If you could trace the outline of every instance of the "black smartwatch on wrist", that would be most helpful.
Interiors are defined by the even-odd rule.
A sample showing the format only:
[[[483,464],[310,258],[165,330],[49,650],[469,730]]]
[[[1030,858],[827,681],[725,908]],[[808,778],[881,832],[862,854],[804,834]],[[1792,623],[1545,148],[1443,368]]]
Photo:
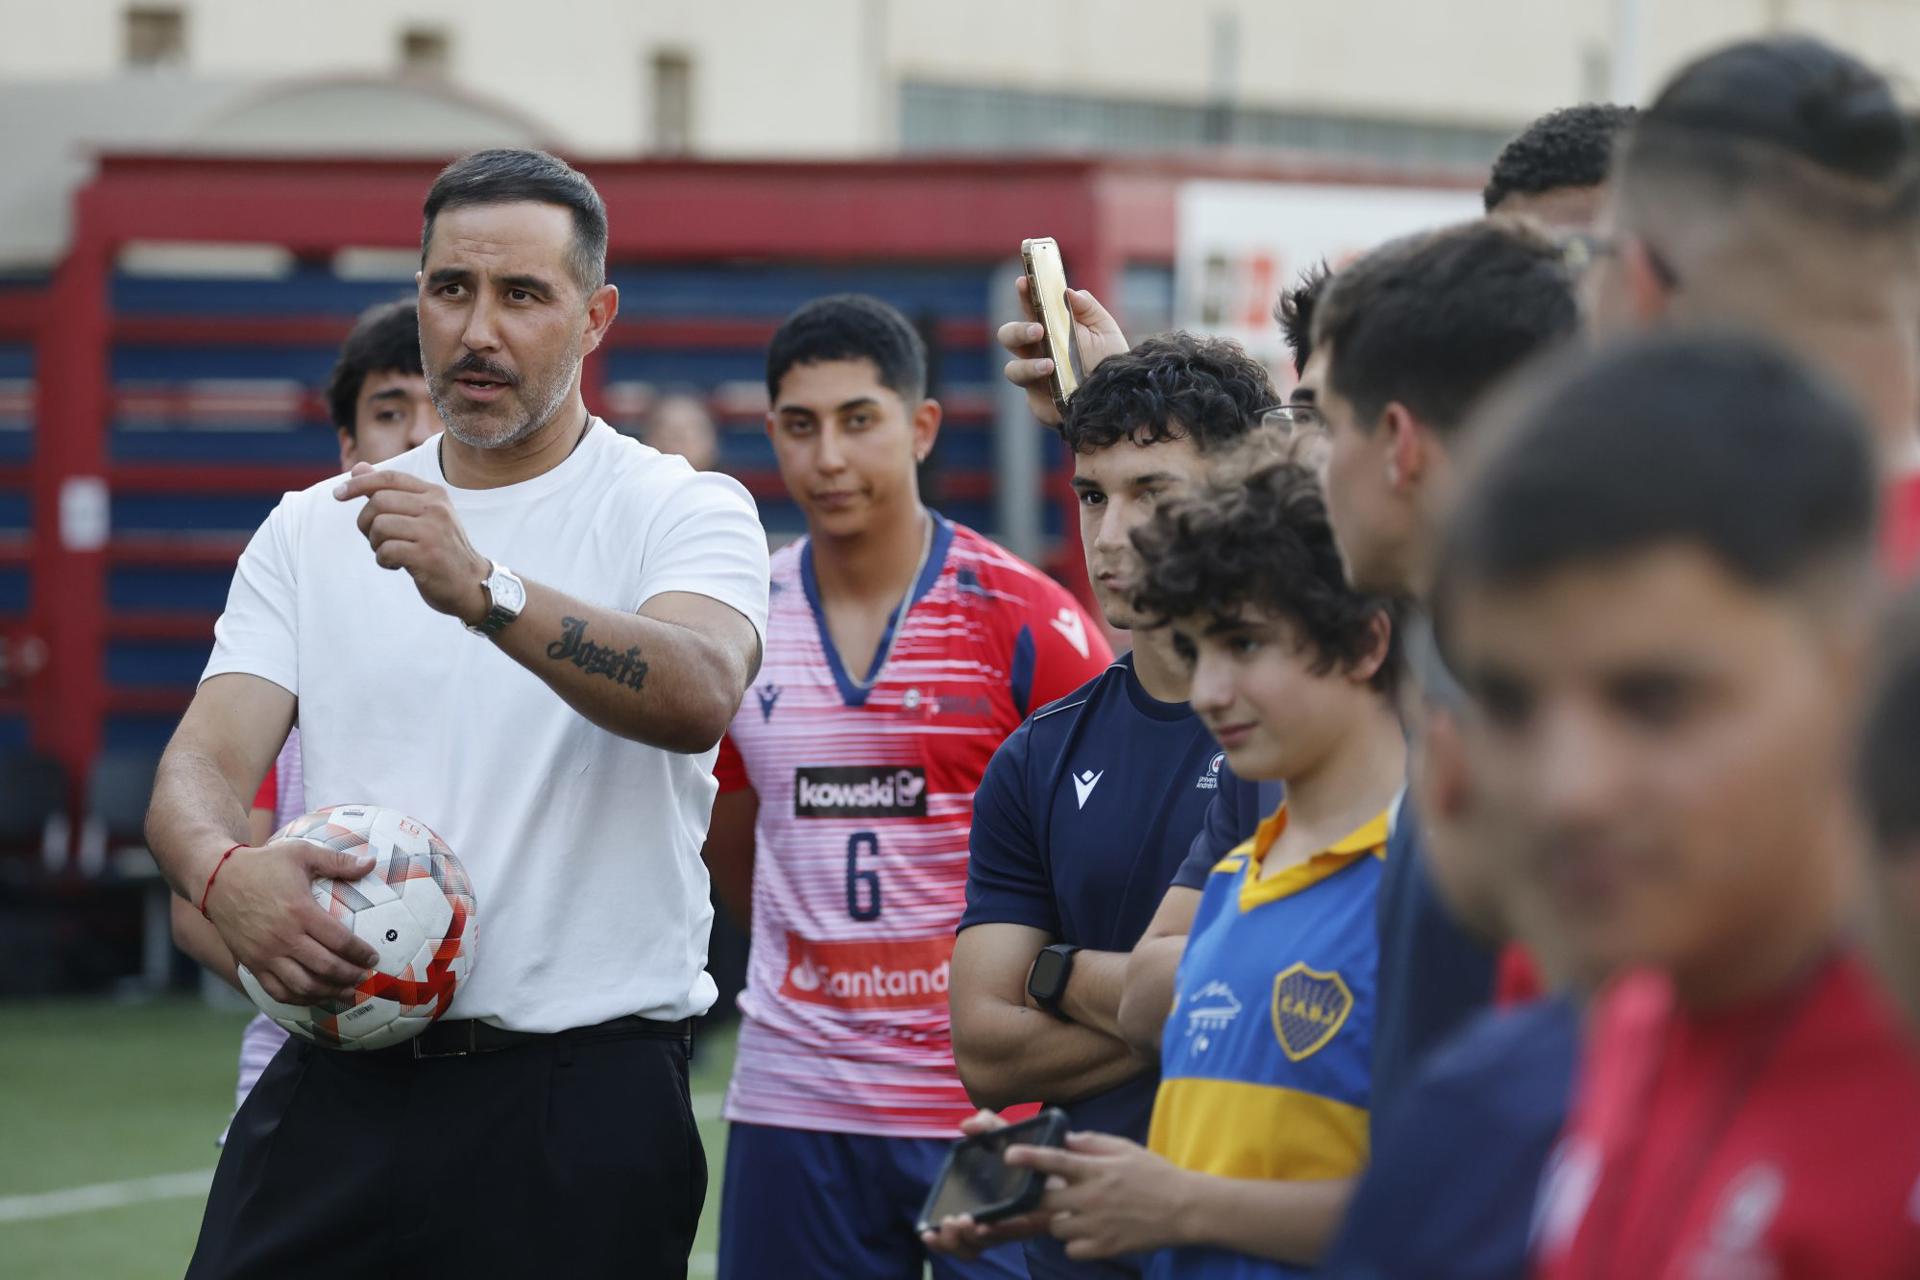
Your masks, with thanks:
[[[1027,981],[1027,992],[1042,1009],[1065,1022],[1069,1020],[1060,1007],[1060,1001],[1064,996],[1073,966],[1073,957],[1082,947],[1062,943],[1047,946],[1038,953],[1030,969]]]

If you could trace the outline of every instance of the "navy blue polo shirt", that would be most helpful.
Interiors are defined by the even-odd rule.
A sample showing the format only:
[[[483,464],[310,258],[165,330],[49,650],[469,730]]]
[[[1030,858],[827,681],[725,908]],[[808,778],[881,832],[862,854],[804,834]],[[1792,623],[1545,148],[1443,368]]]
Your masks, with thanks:
[[[1567,998],[1551,998],[1510,1010],[1486,1010],[1430,1055],[1403,1091],[1394,1115],[1375,1129],[1371,1168],[1364,1174],[1321,1274],[1341,1280],[1380,1280],[1415,1275],[1433,1280],[1515,1280],[1526,1275],[1531,1220],[1539,1181],[1567,1116],[1578,1050],[1579,1013]]]
[[[1246,782],[1235,777],[1222,756],[1221,772],[1223,783],[1208,807],[1202,828],[1194,837],[1188,856],[1174,875],[1173,886],[1202,891],[1216,865],[1242,843],[1251,838],[1264,818],[1276,812],[1285,798],[1284,784],[1278,781]]]
[[[1139,939],[1202,831],[1210,804],[1230,790],[1233,815],[1248,814],[1247,834],[1257,822],[1258,788],[1233,777],[1219,748],[1187,703],[1163,703],[1149,696],[1135,674],[1130,653],[1079,690],[1038,710],[998,748],[975,794],[966,907],[958,928],[991,923],[1018,924],[1042,930],[1058,941],[1103,951],[1129,952]],[[1075,1129],[1118,1134],[1145,1143],[1158,1077],[1149,1071],[1116,1088],[1065,1106]],[[1060,1263],[1076,1274],[1137,1274],[1137,1269],[1062,1263],[1057,1241],[1048,1239],[1028,1248],[1035,1275],[1058,1273]]]
[[[1377,900],[1380,946],[1370,1105],[1373,1131],[1377,1133],[1424,1055],[1491,1002],[1495,981],[1495,953],[1456,924],[1434,887],[1421,850],[1420,823],[1409,794],[1403,796],[1388,843]]]

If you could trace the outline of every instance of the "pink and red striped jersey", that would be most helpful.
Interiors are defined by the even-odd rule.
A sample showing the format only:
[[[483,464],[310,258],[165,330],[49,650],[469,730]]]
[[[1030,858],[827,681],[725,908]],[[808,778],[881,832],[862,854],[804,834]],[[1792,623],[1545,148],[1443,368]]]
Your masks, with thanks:
[[[866,682],[850,678],[828,636],[805,539],[774,555],[765,662],[721,749],[715,770],[722,792],[750,786],[758,797],[750,962],[736,1066],[725,1109],[727,1120],[782,1127],[902,1137],[948,1136],[974,1110],[958,1080],[952,1057],[948,1008],[949,958],[964,902],[973,793],[994,752],[1030,711],[1081,686],[1112,661],[1103,633],[1061,586],[989,540],[936,515],[929,553],[903,616],[883,639]]]

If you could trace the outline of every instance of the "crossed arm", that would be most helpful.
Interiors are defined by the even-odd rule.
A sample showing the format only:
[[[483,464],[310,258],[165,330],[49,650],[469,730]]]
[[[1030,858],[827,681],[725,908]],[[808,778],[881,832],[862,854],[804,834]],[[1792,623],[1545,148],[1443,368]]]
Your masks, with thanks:
[[[1108,1090],[1142,1073],[1150,1065],[1118,1036],[1118,1007],[1126,960],[1124,953],[1078,951],[1061,1008],[1071,1020],[1063,1020],[1033,1005],[1026,993],[1027,976],[1039,951],[1055,940],[1043,930],[1015,924],[980,924],[962,931],[952,957],[951,1005],[955,1058],[962,1081],[975,1103],[993,1109],[1028,1101],[1068,1102]]]
[[[1161,1035],[1173,1000],[1177,971],[1201,896],[1200,890],[1170,885],[1157,911],[1127,959],[1122,995],[1118,1010],[1119,1034],[1140,1054],[1158,1057]]]

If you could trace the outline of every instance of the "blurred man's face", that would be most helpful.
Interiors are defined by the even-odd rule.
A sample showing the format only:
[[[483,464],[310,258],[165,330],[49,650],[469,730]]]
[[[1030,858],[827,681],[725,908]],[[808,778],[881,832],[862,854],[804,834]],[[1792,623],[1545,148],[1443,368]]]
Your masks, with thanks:
[[[1324,484],[1330,442],[1319,401],[1326,374],[1327,357],[1324,350],[1315,349],[1301,369],[1298,380],[1289,393],[1288,406],[1301,414],[1288,435],[1291,460],[1319,474]]]
[[[362,461],[376,465],[424,443],[443,428],[430,396],[424,375],[389,370],[367,374],[356,403],[356,432],[339,431],[343,471]]]
[[[1920,1036],[1920,845],[1883,852],[1873,860],[1869,881],[1869,924],[1867,934],[1872,954],[1888,991],[1894,996],[1912,1031]]]
[[[717,458],[717,439],[713,421],[703,405],[691,396],[675,395],[664,398],[656,407],[645,431],[645,442],[661,452],[681,456],[696,470],[712,470]]]
[[[1587,331],[1599,339],[1621,336],[1645,328],[1644,314],[1631,278],[1620,230],[1621,221],[1616,199],[1610,193],[1602,201],[1592,224],[1596,252],[1581,274],[1576,288]]]
[[[1321,470],[1330,522],[1351,584],[1360,591],[1394,594],[1408,590],[1408,544],[1418,533],[1414,509],[1396,489],[1391,434],[1378,423],[1362,424],[1353,404],[1323,379],[1317,388],[1317,400],[1326,433]]]
[[[1284,780],[1302,776],[1329,758],[1358,722],[1383,706],[1365,682],[1378,665],[1378,656],[1354,670],[1337,665],[1325,672],[1315,672],[1318,656],[1292,619],[1261,609],[1246,607],[1230,618],[1191,616],[1172,621],[1174,652],[1188,664],[1191,675],[1189,701],[1224,751],[1236,775],[1256,780]]]
[[[613,289],[605,285],[588,298],[567,264],[573,236],[573,215],[564,207],[533,201],[454,208],[438,215],[419,278],[422,355],[432,396],[449,433],[475,448],[502,449],[524,441],[554,416],[577,384],[582,361],[611,317]]]
[[[927,399],[909,409],[898,393],[886,386],[872,360],[850,359],[795,365],[783,375],[766,422],[786,490],[804,512],[811,535],[827,538],[859,537],[918,498],[916,462],[933,443],[939,423],[939,405]]]
[[[1162,503],[1191,489],[1205,474],[1205,460],[1192,440],[1184,436],[1142,446],[1124,438],[1107,447],[1074,454],[1072,485],[1077,499],[1084,556],[1095,600],[1109,626],[1123,630],[1135,628],[1141,621],[1131,602],[1140,576],[1140,562],[1131,541],[1131,532],[1147,522]]]
[[[1755,938],[1832,900],[1832,823],[1842,791],[1848,714],[1839,644],[1801,601],[1740,584],[1703,550],[1676,544],[1607,561],[1561,569],[1541,580],[1505,587],[1465,584],[1453,608],[1458,671],[1481,711],[1468,738],[1477,793],[1512,835],[1510,879],[1523,901],[1507,915],[1548,928],[1574,971],[1592,978],[1633,963],[1699,973],[1739,958]]]
[[[1508,918],[1507,881],[1512,873],[1493,847],[1506,833],[1498,815],[1477,807],[1465,739],[1466,709],[1446,706],[1424,698],[1403,699],[1403,715],[1410,741],[1416,745],[1409,755],[1408,793],[1422,825],[1421,851],[1435,886],[1454,920],[1478,937],[1498,942],[1514,936],[1514,925]]]

